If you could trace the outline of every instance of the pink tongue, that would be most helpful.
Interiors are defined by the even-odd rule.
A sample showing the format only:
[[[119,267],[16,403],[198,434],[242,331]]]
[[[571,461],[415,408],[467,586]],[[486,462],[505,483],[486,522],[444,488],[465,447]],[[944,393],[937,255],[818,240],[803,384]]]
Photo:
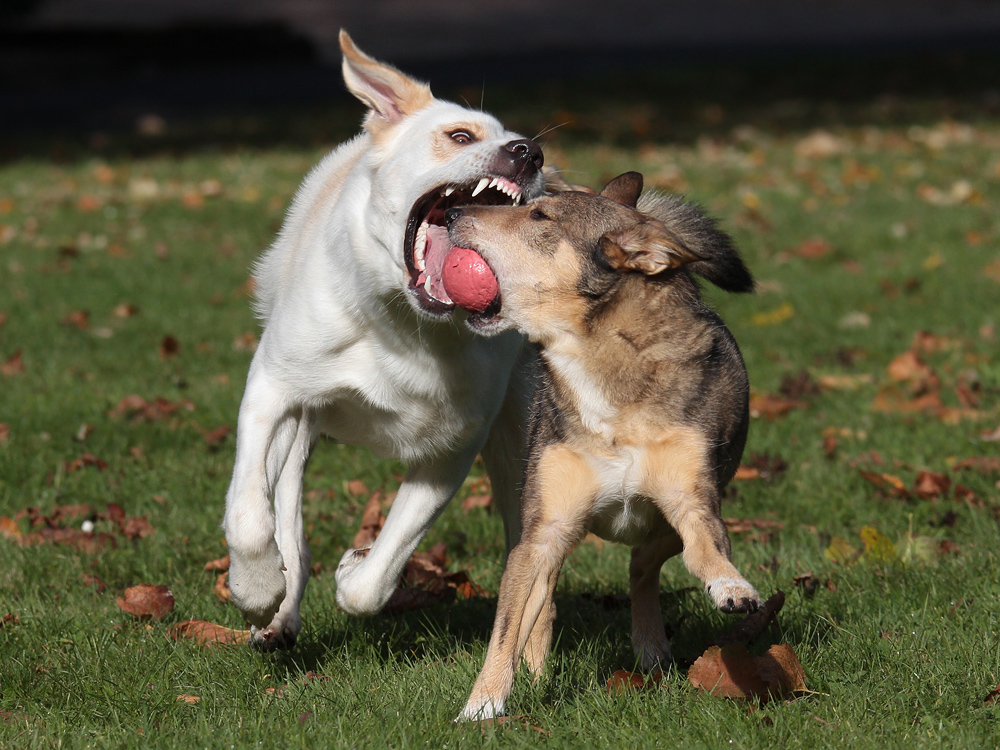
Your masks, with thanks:
[[[491,304],[498,294],[498,283],[492,271],[480,255],[473,250],[456,246],[452,248],[445,260],[442,272],[442,280],[447,294],[458,307],[474,312],[481,312]]]

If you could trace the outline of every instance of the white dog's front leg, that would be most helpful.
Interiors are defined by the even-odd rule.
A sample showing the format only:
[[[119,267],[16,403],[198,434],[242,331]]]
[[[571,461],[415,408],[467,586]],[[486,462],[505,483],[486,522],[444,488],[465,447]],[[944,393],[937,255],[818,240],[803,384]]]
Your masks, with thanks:
[[[230,586],[234,600],[252,626],[264,629],[272,621],[285,595],[286,585],[283,559],[275,538],[275,521],[270,499],[298,432],[301,411],[288,404],[282,392],[273,385],[255,362],[251,369],[238,420],[236,457],[233,476],[229,487],[223,524],[230,555]]]
[[[478,442],[474,447],[435,461],[410,468],[397,494],[381,532],[368,552],[350,549],[345,552],[336,573],[338,605],[353,615],[369,615],[379,612],[395,590],[405,565],[431,525],[457,490],[468,473],[479,447]]]

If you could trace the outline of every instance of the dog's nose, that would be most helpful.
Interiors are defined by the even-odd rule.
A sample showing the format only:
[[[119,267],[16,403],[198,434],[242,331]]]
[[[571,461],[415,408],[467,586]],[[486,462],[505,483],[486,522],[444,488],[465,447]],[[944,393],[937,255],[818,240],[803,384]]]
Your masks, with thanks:
[[[534,140],[523,138],[511,141],[504,145],[503,149],[517,168],[518,176],[529,176],[541,169],[544,163],[544,157],[541,149]]]
[[[462,209],[457,207],[453,207],[448,209],[445,213],[445,218],[446,224],[450,227],[452,223],[458,219],[462,214]]]

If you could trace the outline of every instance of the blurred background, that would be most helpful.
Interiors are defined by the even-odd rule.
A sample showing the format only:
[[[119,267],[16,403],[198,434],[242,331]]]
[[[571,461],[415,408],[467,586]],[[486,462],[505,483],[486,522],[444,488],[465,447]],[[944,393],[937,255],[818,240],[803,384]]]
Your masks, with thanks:
[[[321,107],[343,100],[336,33],[344,26],[365,51],[433,82],[437,91],[470,90],[490,108],[490,87],[511,83],[529,87],[549,81],[576,82],[609,73],[625,86],[629,77],[694,64],[713,73],[688,86],[721,88],[731,98],[851,97],[885,93],[948,92],[957,97],[975,91],[978,103],[996,107],[996,52],[1000,47],[1000,1],[988,0],[705,0],[696,3],[647,0],[508,0],[504,2],[415,0],[4,0],[0,5],[0,130],[7,159],[40,135],[65,134],[88,137],[99,147],[102,132],[132,129],[161,136],[167,123],[231,114],[254,115]],[[253,129],[259,138],[287,137],[280,123],[257,124]],[[648,90],[637,97],[680,92]]]

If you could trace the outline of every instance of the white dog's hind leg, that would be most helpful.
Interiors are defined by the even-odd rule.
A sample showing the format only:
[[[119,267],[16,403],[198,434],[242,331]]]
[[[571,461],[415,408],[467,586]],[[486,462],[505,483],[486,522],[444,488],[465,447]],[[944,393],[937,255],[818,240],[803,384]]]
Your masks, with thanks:
[[[238,420],[236,457],[233,476],[227,495],[226,510],[223,523],[230,555],[230,586],[234,601],[252,625],[262,629],[271,622],[285,596],[286,584],[283,559],[275,538],[275,521],[270,500],[298,431],[301,410],[288,404],[281,391],[270,382],[260,367],[252,366]]]
[[[459,452],[409,469],[392,505],[382,530],[367,554],[362,550],[348,549],[342,558],[336,573],[338,605],[353,615],[370,615],[380,611],[394,591],[406,563],[434,521],[457,490],[466,476],[480,445],[479,441]]]
[[[275,616],[265,628],[251,627],[251,643],[263,649],[290,648],[294,645],[302,625],[299,608],[309,576],[311,556],[305,536],[302,512],[303,475],[313,444],[313,421],[308,411],[304,410],[289,454],[276,485],[274,502],[276,526],[275,538],[283,561],[286,585],[284,598]]]

